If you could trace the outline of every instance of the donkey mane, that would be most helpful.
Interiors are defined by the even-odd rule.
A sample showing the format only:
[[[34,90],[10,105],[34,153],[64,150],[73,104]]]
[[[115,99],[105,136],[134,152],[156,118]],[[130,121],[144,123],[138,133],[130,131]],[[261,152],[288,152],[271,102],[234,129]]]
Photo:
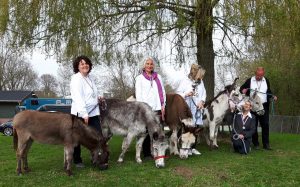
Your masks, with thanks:
[[[212,99],[206,102],[205,102],[204,106],[205,108],[211,106],[212,102],[217,100],[218,97],[227,92],[227,89],[224,90],[220,92]]]

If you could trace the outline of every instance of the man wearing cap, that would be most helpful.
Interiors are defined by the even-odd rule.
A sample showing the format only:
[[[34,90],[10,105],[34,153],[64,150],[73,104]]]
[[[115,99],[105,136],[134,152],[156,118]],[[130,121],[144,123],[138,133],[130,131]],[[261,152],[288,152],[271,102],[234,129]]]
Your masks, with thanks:
[[[256,128],[255,132],[252,137],[252,142],[254,146],[255,150],[259,148],[258,134],[257,130],[258,122],[258,120],[260,124],[262,129],[262,138],[263,148],[266,150],[273,150],[270,148],[269,139],[269,106],[270,102],[269,101],[272,97],[276,102],[277,98],[277,97],[273,95],[270,88],[270,84],[267,78],[264,77],[265,71],[263,67],[257,67],[256,71],[254,76],[246,80],[246,82],[240,87],[240,91],[242,94],[246,94],[248,96],[257,89],[257,93],[261,100],[265,111],[264,115],[259,116],[259,115],[254,114],[256,115]]]

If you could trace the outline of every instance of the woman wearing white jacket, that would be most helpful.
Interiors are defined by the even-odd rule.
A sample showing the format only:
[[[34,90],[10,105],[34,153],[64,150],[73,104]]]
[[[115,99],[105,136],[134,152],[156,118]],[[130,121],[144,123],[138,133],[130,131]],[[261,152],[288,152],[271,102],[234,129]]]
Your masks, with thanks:
[[[161,76],[154,71],[155,64],[153,59],[151,58],[147,58],[144,64],[143,69],[141,74],[136,77],[135,90],[136,101],[144,102],[148,104],[156,114],[160,116],[161,121],[163,121],[165,112],[166,96],[164,86],[162,81]],[[143,151],[144,157],[148,157],[149,155],[151,158],[150,139],[149,134],[144,141],[143,146]]]
[[[100,133],[102,133],[99,117],[100,113],[98,105],[98,92],[95,83],[92,78],[89,74],[92,69],[92,63],[90,59],[86,56],[78,56],[73,63],[73,70],[75,74],[71,77],[70,87],[71,97],[72,98],[71,113],[72,115],[77,116],[83,119],[86,125],[90,126],[96,129]],[[75,163],[76,167],[81,168],[85,166],[82,162],[80,144],[74,148],[73,159],[74,164]]]
[[[202,116],[202,109],[204,108],[204,104],[206,99],[206,90],[204,86],[203,77],[204,77],[205,71],[202,67],[197,64],[192,64],[191,67],[189,75],[185,79],[181,80],[176,92],[183,97],[191,110],[193,117],[193,119],[195,126],[200,127],[203,125]],[[195,149],[191,150],[193,154],[200,155],[201,153]]]

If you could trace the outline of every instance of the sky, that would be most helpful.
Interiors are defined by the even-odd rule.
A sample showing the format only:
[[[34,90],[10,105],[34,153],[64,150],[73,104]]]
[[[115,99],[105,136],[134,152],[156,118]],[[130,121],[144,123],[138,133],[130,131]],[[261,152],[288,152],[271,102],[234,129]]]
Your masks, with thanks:
[[[38,74],[40,76],[43,74],[51,74],[55,76],[57,76],[57,71],[59,67],[59,66],[56,62],[55,58],[46,58],[46,57],[41,51],[37,50],[27,55],[26,56],[28,60],[29,60],[33,67],[33,68]]]
[[[27,55],[26,56],[28,60],[29,60],[33,67],[33,68],[38,74],[40,76],[43,74],[51,74],[55,76],[57,76],[57,72],[59,67],[58,63],[56,63],[56,59],[52,57],[46,57],[41,51],[37,50]],[[185,74],[187,74],[189,67],[184,67],[174,69],[169,63],[165,64],[162,64],[161,68],[168,77],[172,77],[170,81],[175,82],[173,81],[177,81],[177,79],[181,79]],[[169,71],[164,71],[167,70]]]

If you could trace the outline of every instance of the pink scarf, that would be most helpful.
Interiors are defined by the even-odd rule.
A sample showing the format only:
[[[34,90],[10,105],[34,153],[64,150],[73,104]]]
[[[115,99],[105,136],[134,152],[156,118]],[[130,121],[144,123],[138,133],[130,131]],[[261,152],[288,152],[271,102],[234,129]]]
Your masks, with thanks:
[[[148,76],[146,72],[144,70],[143,73],[142,73],[145,78],[150,81],[151,81],[151,86],[152,84],[152,80],[155,80],[156,84],[157,84],[159,96],[160,100],[161,106],[164,106],[164,100],[162,86],[160,80],[159,81],[157,72],[152,72],[152,76]]]

